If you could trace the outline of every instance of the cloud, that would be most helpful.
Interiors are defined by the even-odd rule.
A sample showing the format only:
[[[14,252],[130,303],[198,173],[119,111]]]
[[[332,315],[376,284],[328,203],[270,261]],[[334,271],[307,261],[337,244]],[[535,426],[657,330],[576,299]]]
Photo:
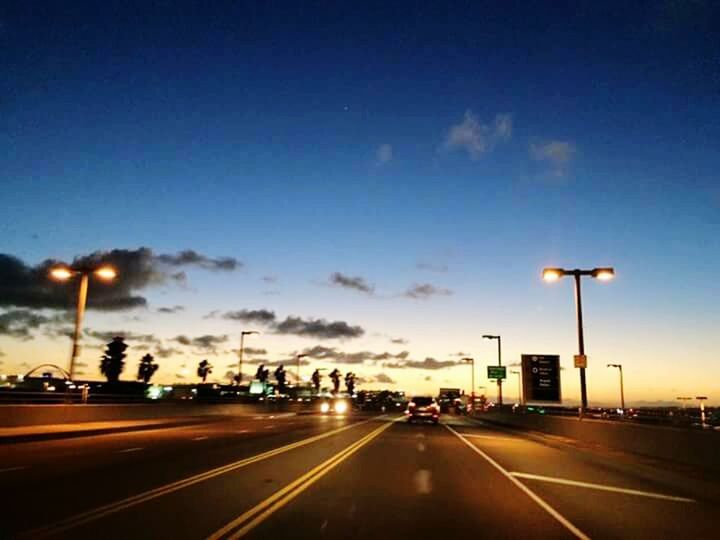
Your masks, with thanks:
[[[370,286],[364,278],[357,276],[348,276],[338,272],[336,272],[330,275],[329,281],[331,285],[338,286],[344,288],[351,289],[371,295],[374,293],[374,286]]]
[[[179,335],[171,340],[182,345],[192,347],[205,354],[217,354],[218,347],[228,341],[228,335],[204,335],[192,338],[185,335]]]
[[[132,342],[137,342],[147,344],[159,344],[161,340],[152,334],[143,334],[126,331],[107,331],[85,330],[85,335],[105,342],[110,342],[116,337],[122,337],[128,344],[132,344]]]
[[[393,158],[393,149],[392,145],[388,144],[383,144],[378,147],[376,154],[376,161],[379,165],[383,165],[389,163]]]
[[[185,307],[180,305],[176,305],[172,307],[161,307],[157,309],[158,314],[159,313],[168,314],[172,314],[184,311]]]
[[[452,290],[437,287],[431,284],[426,283],[424,284],[415,284],[403,293],[403,296],[415,299],[426,299],[432,296],[449,296],[453,294]]]
[[[362,336],[365,332],[363,328],[359,326],[352,326],[343,321],[327,321],[324,319],[301,319],[300,317],[288,316],[285,320],[278,322],[274,325],[274,331],[278,334],[285,334],[309,337],[330,339],[343,338],[354,338]]]
[[[172,347],[166,347],[158,346],[155,352],[155,356],[162,358],[168,358],[173,356],[182,355],[183,351],[181,349]]]
[[[242,267],[243,263],[236,259],[231,257],[210,258],[193,250],[184,250],[173,255],[167,254],[157,255],[157,261],[161,263],[172,266],[179,266],[194,265],[207,270],[218,270],[231,271]]]
[[[446,151],[461,150],[465,151],[472,160],[480,159],[485,153],[493,149],[498,142],[508,140],[512,134],[512,116],[508,114],[497,114],[493,126],[481,124],[471,110],[467,110],[461,122],[450,127],[443,146]]]
[[[425,377],[424,380],[424,381],[428,382],[426,381],[432,381],[432,376],[429,375]]]
[[[450,360],[446,361],[439,361],[431,357],[427,357],[422,361],[415,361],[411,360],[395,363],[384,363],[382,367],[396,369],[405,368],[435,370],[447,368],[462,364],[462,362]]]
[[[274,284],[278,282],[278,277],[274,275],[265,275],[260,279],[264,282],[268,284]]]
[[[16,309],[0,313],[0,335],[4,335],[25,340],[34,339],[30,331],[50,322],[54,319],[27,309]]]
[[[555,176],[564,176],[567,170],[568,165],[573,158],[576,152],[576,148],[573,143],[564,141],[551,141],[542,143],[530,143],[530,155],[534,160],[547,163],[551,166]]]
[[[118,275],[112,284],[99,283],[91,279],[88,309],[111,310],[121,310],[147,306],[146,298],[136,293],[149,287],[174,282],[184,282],[186,278],[184,272],[169,271],[167,267],[196,264],[204,268],[220,270],[231,270],[237,268],[240,263],[231,258],[210,259],[194,252],[182,252],[177,255],[154,255],[151,249],[143,247],[135,250],[119,249],[108,251],[98,251],[85,255],[75,257],[70,266],[77,268],[87,267],[91,268],[106,264],[111,265],[117,269]],[[76,288],[65,283],[58,283],[48,278],[49,270],[61,262],[49,259],[32,266],[9,254],[0,254],[0,305],[33,308],[65,309],[73,305]]]
[[[406,339],[402,338],[391,338],[390,341],[393,344],[406,345],[410,342]]]
[[[448,271],[448,266],[443,264],[436,264],[423,262],[419,262],[416,266],[417,269],[430,271],[435,272],[443,273]]]
[[[246,310],[230,311],[226,312],[221,315],[222,319],[230,320],[263,324],[270,324],[276,321],[276,317],[275,312],[263,309],[258,310]],[[206,317],[213,318],[217,312],[212,312]]]
[[[263,348],[244,347],[243,350],[243,354],[252,356],[255,355],[265,355],[267,354],[267,350]]]
[[[387,352],[379,353],[375,353],[368,351],[361,351],[350,353],[341,351],[334,347],[328,347],[321,345],[303,349],[301,352],[311,358],[318,360],[329,360],[335,363],[348,364],[360,364],[369,361],[380,361],[392,359],[399,359],[404,360],[409,356],[409,352],[405,351],[395,354]]]
[[[393,385],[397,382],[385,373],[380,373],[374,376],[374,382]]]

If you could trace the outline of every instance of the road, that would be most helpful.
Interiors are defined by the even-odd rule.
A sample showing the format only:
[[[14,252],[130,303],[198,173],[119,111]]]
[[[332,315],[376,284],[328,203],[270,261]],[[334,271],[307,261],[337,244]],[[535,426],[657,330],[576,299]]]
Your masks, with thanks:
[[[283,415],[263,415],[214,421],[186,427],[0,446],[0,481],[3,491],[0,537],[5,538],[276,538],[457,538],[463,535],[498,538],[718,538],[716,511],[720,497],[720,482],[699,472],[597,448],[582,447],[572,442],[508,431],[474,420],[446,416],[440,425],[409,425],[398,416],[354,416],[350,418]]]

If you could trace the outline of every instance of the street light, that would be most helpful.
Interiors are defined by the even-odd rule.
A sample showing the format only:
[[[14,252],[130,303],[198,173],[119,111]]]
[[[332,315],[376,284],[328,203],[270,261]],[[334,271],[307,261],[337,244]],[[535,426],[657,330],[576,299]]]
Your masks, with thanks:
[[[471,409],[474,413],[475,407],[475,375],[474,358],[466,357],[461,359],[462,362],[471,363]]]
[[[700,401],[701,424],[701,428],[706,428],[706,418],[704,401],[708,399],[708,397],[706,396],[698,396],[694,399],[696,399]]]
[[[501,336],[497,335],[482,335],[483,339],[493,340],[497,340],[498,346],[498,366],[502,366],[501,355]],[[502,391],[502,379],[498,377],[497,381],[498,391],[498,404],[501,405],[503,404]]]
[[[77,357],[79,353],[79,342],[83,318],[86,306],[89,276],[91,274],[104,281],[111,281],[117,277],[117,273],[115,269],[108,265],[104,265],[92,268],[88,267],[74,268],[63,265],[53,267],[50,271],[50,278],[57,281],[63,282],[67,281],[76,276],[80,276],[80,280],[78,291],[75,325],[73,336],[73,343],[71,355],[69,371],[70,379],[74,380],[74,368]]]
[[[244,337],[247,335],[258,334],[261,332],[255,331],[241,331],[240,343],[239,356],[239,365],[237,383],[239,388],[241,383],[242,375],[242,368],[244,345]]]
[[[582,312],[581,287],[581,277],[588,276],[605,281],[612,279],[615,275],[614,269],[610,267],[601,267],[590,270],[582,270],[578,269],[568,270],[560,268],[545,268],[542,275],[544,280],[551,282],[556,281],[565,276],[574,276],[575,292],[578,334],[579,356],[585,357]],[[581,416],[588,405],[587,400],[587,395],[585,367],[580,367],[581,405]]]
[[[622,364],[608,364],[607,366],[608,368],[612,367],[614,368],[618,368],[620,376],[620,384],[621,404],[621,408],[624,414],[625,409],[624,388]]]
[[[516,375],[517,375],[518,379],[518,404],[521,405],[523,404],[522,392],[521,383],[521,375],[520,371],[514,370],[509,373]]]
[[[296,358],[295,356],[296,361],[297,373],[297,377],[298,385],[300,382],[300,362],[301,358],[309,356],[308,354],[296,354]]]

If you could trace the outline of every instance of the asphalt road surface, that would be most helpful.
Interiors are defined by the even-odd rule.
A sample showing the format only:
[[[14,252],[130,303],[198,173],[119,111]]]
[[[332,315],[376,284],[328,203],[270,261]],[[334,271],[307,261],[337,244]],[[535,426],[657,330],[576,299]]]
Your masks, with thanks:
[[[413,538],[451,539],[471,536],[475,538],[719,538],[720,482],[705,473],[567,441],[503,430],[475,420],[446,416],[438,426],[409,424],[397,416],[354,416],[346,418],[282,415],[226,419],[193,426],[61,440],[0,445],[1,538],[243,538]]]

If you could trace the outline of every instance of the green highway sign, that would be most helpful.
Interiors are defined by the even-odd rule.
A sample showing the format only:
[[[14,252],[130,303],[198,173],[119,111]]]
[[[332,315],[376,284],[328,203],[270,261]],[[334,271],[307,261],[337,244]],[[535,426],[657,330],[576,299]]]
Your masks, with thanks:
[[[487,366],[487,375],[488,379],[506,379],[506,366]]]

